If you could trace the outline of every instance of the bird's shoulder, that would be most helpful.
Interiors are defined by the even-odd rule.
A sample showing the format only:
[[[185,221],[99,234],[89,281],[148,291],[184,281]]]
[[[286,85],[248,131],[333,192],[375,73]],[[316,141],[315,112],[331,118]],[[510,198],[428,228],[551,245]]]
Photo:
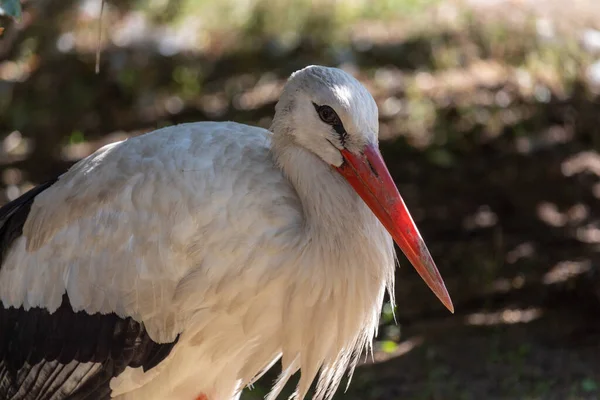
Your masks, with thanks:
[[[264,129],[231,122],[202,122],[177,125],[161,129],[144,135],[108,145],[75,165],[35,199],[24,227],[29,250],[37,249],[58,231],[77,219],[92,215],[101,210],[114,213],[128,212],[130,217],[138,214],[146,220],[151,217],[173,223],[184,214],[192,213],[199,218],[211,219],[223,211],[233,212],[240,209],[271,210],[279,208],[297,210],[299,205],[293,189],[273,160],[270,151],[271,133]]]

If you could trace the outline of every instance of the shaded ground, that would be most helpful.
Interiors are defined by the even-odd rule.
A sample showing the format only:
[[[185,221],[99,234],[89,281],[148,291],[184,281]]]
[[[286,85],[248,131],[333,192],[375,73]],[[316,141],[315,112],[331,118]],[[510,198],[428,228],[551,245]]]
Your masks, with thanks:
[[[598,399],[597,383],[600,378],[598,359],[600,348],[597,338],[600,331],[589,326],[590,314],[579,315],[565,310],[551,310],[540,319],[524,324],[469,327],[446,319],[412,323],[403,332],[410,342],[420,343],[415,349],[401,357],[395,357],[373,366],[363,367],[357,375],[357,380],[346,397],[352,399],[588,399]]]
[[[337,398],[360,399],[600,399],[600,271],[599,266],[600,232],[600,99],[588,73],[600,50],[585,50],[580,39],[583,30],[600,23],[600,12],[594,0],[575,2],[563,19],[556,1],[534,2],[501,2],[493,9],[484,1],[472,1],[468,12],[446,1],[404,19],[354,21],[346,27],[336,19],[334,33],[328,32],[332,22],[318,13],[294,40],[287,41],[265,29],[270,10],[258,7],[251,22],[241,29],[243,46],[235,47],[232,32],[216,32],[202,51],[182,50],[167,54],[142,31],[141,39],[128,42],[117,34],[122,26],[142,27],[132,1],[109,7],[105,19],[112,42],[104,43],[100,75],[94,75],[95,17],[73,13],[85,1],[45,1],[18,26],[8,26],[0,46],[0,133],[5,136],[0,151],[0,166],[4,200],[13,198],[33,184],[58,174],[102,144],[169,124],[206,119],[229,120],[269,126],[278,91],[289,73],[309,63],[340,64],[355,72],[374,94],[381,110],[382,153],[446,281],[457,311],[453,317],[446,313],[404,259],[397,276],[398,328],[392,321],[389,307],[384,309],[375,362],[360,366],[348,393]],[[264,395],[274,371],[243,398],[254,399]]]

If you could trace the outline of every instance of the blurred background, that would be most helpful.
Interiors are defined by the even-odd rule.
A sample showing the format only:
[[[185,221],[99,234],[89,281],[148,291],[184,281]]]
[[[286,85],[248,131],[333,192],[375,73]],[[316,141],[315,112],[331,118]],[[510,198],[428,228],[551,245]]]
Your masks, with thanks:
[[[382,153],[445,279],[458,312],[450,316],[403,258],[397,276],[397,325],[390,304],[384,304],[375,355],[359,367],[347,394],[340,392],[335,399],[399,400],[426,399],[600,399],[600,10],[599,0],[281,0],[112,0],[106,3],[100,20],[101,0],[31,0],[24,2],[21,21],[0,18],[4,31],[0,39],[0,203],[13,199],[36,184],[57,175],[104,144],[171,124],[202,120],[229,120],[269,127],[279,92],[290,72],[310,64],[336,65],[356,75],[371,91],[379,105]],[[243,400],[262,399],[276,374],[276,369],[243,395]],[[96,49],[101,50],[100,71],[95,73]]]

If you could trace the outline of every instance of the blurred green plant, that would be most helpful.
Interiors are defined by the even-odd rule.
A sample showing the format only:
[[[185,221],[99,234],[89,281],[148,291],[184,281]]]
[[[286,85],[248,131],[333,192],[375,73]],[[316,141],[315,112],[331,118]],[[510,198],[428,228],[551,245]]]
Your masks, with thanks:
[[[391,340],[387,340],[380,343],[380,350],[386,353],[394,353],[398,346],[397,343]]]
[[[591,378],[586,378],[582,380],[581,384],[581,388],[584,392],[589,393],[598,391],[599,387],[598,383],[593,379]]]
[[[68,143],[72,145],[75,144],[79,144],[85,142],[85,136],[83,132],[79,130],[76,130],[71,133],[68,139]]]

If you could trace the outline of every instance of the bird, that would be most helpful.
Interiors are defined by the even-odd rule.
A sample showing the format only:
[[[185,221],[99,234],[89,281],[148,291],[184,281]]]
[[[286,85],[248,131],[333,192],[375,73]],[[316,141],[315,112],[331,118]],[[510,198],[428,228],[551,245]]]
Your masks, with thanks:
[[[363,353],[371,351],[385,293],[394,302],[395,241],[430,289],[451,312],[455,311],[443,280],[391,176],[379,150],[377,104],[368,90],[353,76],[339,68],[311,65],[292,73],[282,89],[269,130],[233,122],[202,121],[169,126],[102,147],[53,180],[41,184],[0,208],[0,397],[14,400],[113,399],[234,400],[279,361],[282,370],[266,398],[275,400],[293,374],[301,374],[293,396],[304,399],[315,381],[314,400],[331,399],[346,372],[350,377]]]

